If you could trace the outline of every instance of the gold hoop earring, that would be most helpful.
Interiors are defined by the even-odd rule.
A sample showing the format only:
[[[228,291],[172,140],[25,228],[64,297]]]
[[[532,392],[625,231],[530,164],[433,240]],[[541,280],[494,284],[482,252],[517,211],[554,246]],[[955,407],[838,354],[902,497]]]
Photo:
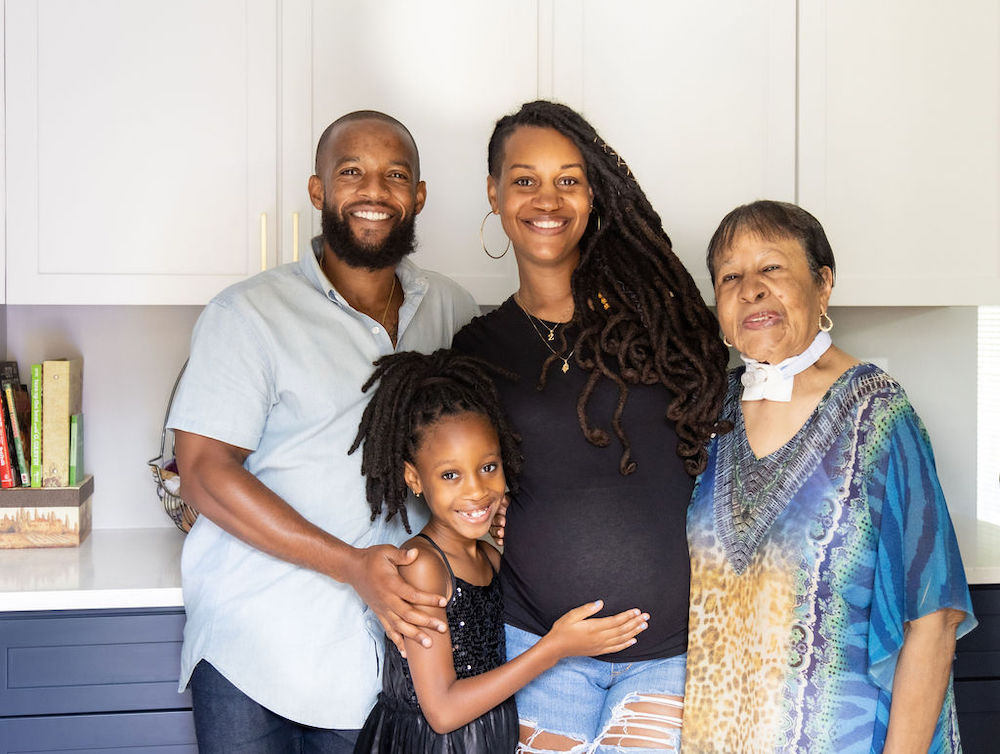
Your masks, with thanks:
[[[833,326],[833,322],[832,319],[827,312],[823,312],[819,317],[819,329],[824,332],[828,332],[832,330]],[[826,320],[826,326],[824,326],[824,317]]]
[[[600,231],[601,227],[601,217],[598,213],[597,216],[597,222],[596,231]],[[589,210],[592,214],[594,211],[594,205],[592,204],[589,209]]]
[[[486,247],[484,236],[485,223],[490,216],[490,215],[499,214],[492,210],[486,214],[481,224],[480,233],[481,244],[484,251],[491,259],[499,259],[505,256],[511,245],[511,241],[508,237],[508,243],[504,250],[501,254],[497,255],[492,254]]]
[[[732,343],[728,341],[727,337],[723,334],[722,340],[725,346],[730,348],[734,347]]]

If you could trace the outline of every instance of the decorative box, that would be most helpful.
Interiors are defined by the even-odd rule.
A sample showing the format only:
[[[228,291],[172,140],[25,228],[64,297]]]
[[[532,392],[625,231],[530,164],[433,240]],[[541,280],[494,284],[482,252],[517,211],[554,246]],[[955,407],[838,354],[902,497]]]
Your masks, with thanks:
[[[10,549],[52,547],[76,547],[85,539],[91,528],[91,500],[94,487],[93,475],[86,475],[80,485],[69,487],[30,488],[26,487],[0,489],[0,549]]]

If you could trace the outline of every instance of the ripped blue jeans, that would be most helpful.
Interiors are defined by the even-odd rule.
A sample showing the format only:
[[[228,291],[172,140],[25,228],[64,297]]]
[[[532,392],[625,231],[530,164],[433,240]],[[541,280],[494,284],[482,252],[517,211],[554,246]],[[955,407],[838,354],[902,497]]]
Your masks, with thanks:
[[[584,657],[566,658],[515,694],[522,729],[522,741],[519,751],[528,754],[553,751],[569,751],[573,753],[679,751],[686,665],[686,653],[671,658],[632,662],[615,663]],[[541,637],[507,624],[506,629],[507,660],[512,659],[534,645]],[[565,739],[557,747],[547,733]],[[525,736],[525,729],[534,732]]]

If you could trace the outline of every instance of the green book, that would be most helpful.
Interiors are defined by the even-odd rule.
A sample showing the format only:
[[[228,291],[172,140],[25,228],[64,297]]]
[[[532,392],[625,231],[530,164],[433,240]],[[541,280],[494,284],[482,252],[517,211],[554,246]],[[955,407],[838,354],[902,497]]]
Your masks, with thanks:
[[[69,486],[78,486],[84,477],[84,447],[83,424],[83,413],[78,413],[70,416],[70,438],[69,461]]]
[[[2,388],[8,411],[9,420],[19,474],[22,486],[30,486],[29,468],[26,459],[22,428],[19,420],[14,391],[19,389],[18,385],[9,381],[3,381]]]
[[[31,365],[30,397],[31,401],[30,426],[29,442],[30,446],[30,487],[42,487],[42,462],[41,445],[42,423],[42,363]]]

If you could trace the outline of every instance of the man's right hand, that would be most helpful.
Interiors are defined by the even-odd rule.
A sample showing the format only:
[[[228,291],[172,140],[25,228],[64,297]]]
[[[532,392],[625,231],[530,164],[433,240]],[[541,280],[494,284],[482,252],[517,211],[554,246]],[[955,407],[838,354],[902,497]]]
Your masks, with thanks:
[[[377,545],[372,547],[356,549],[351,558],[351,567],[346,580],[380,620],[387,636],[405,657],[403,637],[408,637],[427,647],[431,646],[432,639],[424,629],[443,633],[448,630],[446,623],[423,613],[415,606],[445,607],[448,600],[443,596],[417,590],[399,575],[398,567],[410,564],[416,559],[418,552],[415,548],[404,550],[387,545]]]

